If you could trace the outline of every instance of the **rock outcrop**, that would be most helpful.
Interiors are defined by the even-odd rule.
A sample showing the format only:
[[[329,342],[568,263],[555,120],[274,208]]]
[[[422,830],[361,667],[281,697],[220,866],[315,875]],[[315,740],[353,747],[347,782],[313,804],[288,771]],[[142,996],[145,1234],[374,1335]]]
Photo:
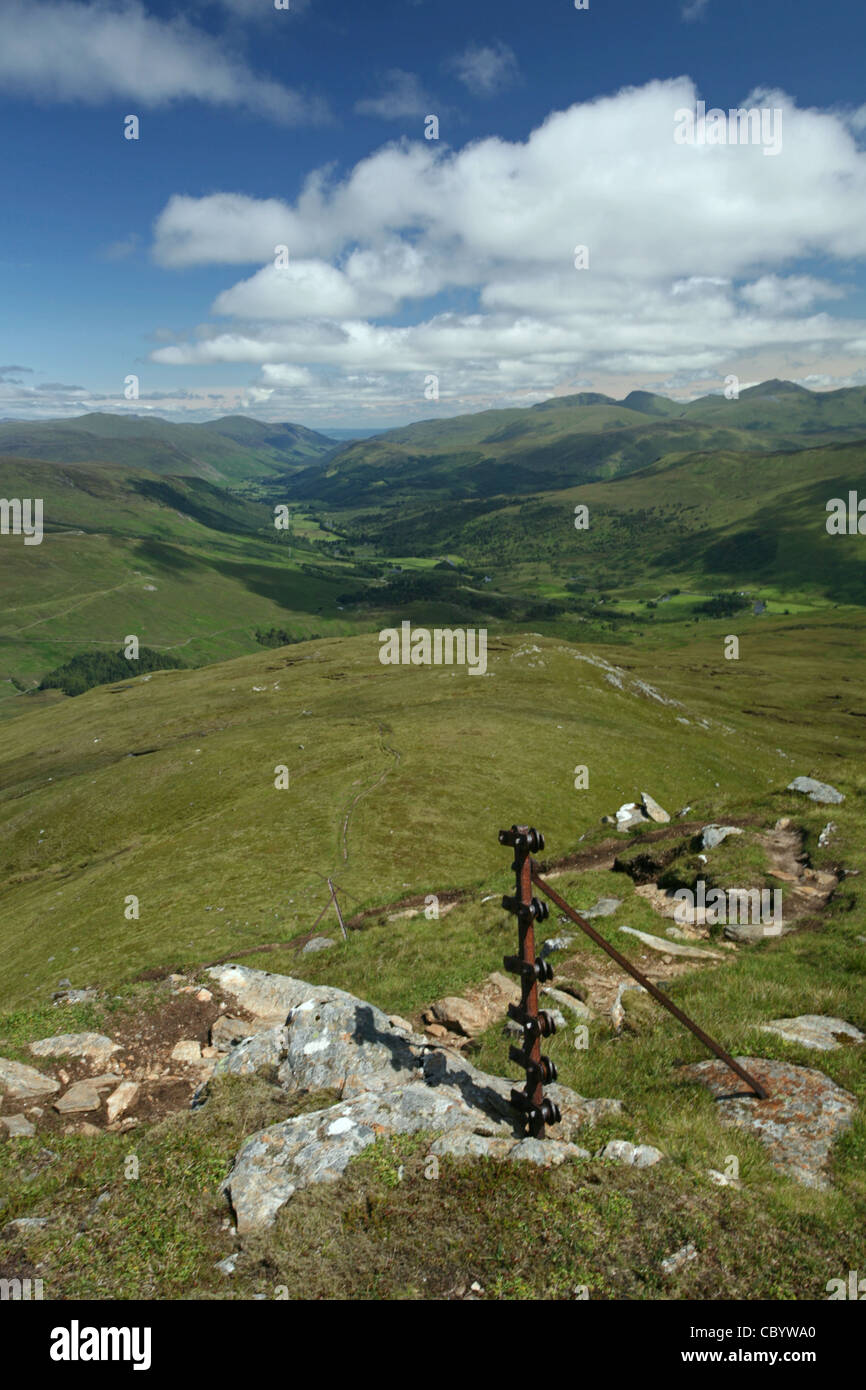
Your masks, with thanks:
[[[241,1234],[273,1222],[279,1209],[303,1186],[340,1177],[350,1161],[383,1134],[422,1132],[430,1137],[430,1154],[469,1155],[553,1165],[590,1156],[573,1142],[583,1128],[621,1109],[621,1102],[609,1099],[587,1100],[558,1084],[545,1091],[560,1107],[562,1120],[544,1141],[528,1140],[509,1101],[513,1081],[481,1072],[456,1051],[436,1045],[398,1025],[375,1006],[339,990],[230,966],[213,968],[210,973],[249,1012],[260,1012],[261,1029],[237,1044],[216,1065],[216,1075],[265,1073],[287,1092],[333,1090],[342,1098],[333,1106],[294,1117],[251,1136],[241,1148],[225,1185]],[[281,1001],[290,1004],[281,1022],[273,1022],[273,1011]]]

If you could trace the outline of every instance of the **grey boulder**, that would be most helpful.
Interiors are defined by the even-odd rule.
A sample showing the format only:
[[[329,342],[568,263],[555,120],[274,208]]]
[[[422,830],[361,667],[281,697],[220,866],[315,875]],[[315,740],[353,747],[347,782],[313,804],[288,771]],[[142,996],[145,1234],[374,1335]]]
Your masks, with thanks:
[[[792,790],[808,795],[809,799],[818,804],[840,804],[845,800],[845,796],[830,785],[809,777],[798,776],[788,785],[787,790]]]
[[[738,827],[711,824],[703,828],[701,842],[702,848],[706,850],[715,848],[731,835],[740,835],[744,832]]]
[[[59,1082],[34,1068],[11,1060],[0,1058],[0,1090],[4,1091],[7,1097],[14,1099],[30,1099],[55,1093],[61,1089]]]
[[[659,805],[647,792],[641,793],[641,802],[642,808],[646,816],[653,821],[657,823],[668,823],[671,819],[670,814]]]
[[[866,1040],[866,1035],[847,1021],[829,1016],[803,1015],[797,1017],[773,1020],[761,1026],[762,1030],[776,1034],[785,1040],[811,1049],[826,1051],[834,1050],[846,1044],[858,1044]]]
[[[105,1035],[91,1032],[65,1033],[41,1039],[30,1044],[30,1050],[35,1056],[50,1057],[69,1056],[104,1063],[108,1061],[113,1053],[120,1050],[120,1046]]]

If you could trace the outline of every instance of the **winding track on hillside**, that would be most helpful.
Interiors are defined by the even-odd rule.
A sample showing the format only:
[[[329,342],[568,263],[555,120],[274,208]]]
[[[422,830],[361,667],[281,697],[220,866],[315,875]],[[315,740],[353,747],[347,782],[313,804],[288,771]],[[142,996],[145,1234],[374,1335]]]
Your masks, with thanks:
[[[95,600],[137,583],[137,580],[133,579],[103,590],[93,591],[80,597],[68,608],[57,613],[53,613],[23,625],[15,630],[14,635],[29,630],[35,626],[61,618]],[[18,607],[7,610],[11,613],[18,611]]]

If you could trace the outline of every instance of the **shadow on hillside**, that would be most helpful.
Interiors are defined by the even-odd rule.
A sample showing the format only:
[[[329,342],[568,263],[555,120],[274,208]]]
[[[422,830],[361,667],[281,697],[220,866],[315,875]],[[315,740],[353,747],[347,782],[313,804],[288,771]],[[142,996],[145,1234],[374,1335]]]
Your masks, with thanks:
[[[134,548],[134,554],[142,562],[152,567],[172,574],[176,577],[181,577],[182,572],[201,571],[205,568],[198,560],[193,559],[178,548],[160,541],[148,539],[139,542]]]

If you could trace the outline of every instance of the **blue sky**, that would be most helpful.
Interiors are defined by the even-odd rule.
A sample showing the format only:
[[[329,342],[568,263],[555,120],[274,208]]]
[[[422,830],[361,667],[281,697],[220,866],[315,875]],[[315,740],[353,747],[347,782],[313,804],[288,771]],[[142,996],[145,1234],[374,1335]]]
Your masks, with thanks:
[[[7,197],[0,208],[0,416],[36,418],[98,409],[146,411],[192,420],[238,411],[266,418],[366,428],[592,388],[619,396],[638,386],[684,398],[778,375],[820,388],[866,383],[866,98],[863,81],[866,12],[851,1],[591,0],[587,11],[566,3],[303,0],[277,11],[272,0],[220,0],[176,6],[157,0],[2,0],[0,7],[0,114],[7,157]],[[753,107],[780,114],[776,153],[758,139],[674,142],[675,114],[700,100],[710,108]],[[139,140],[124,140],[124,117],[138,115]],[[139,377],[139,399],[123,398],[128,375]],[[437,117],[439,140],[425,140],[425,117]],[[575,246],[586,246],[588,267],[574,267]],[[288,246],[288,265],[273,265],[277,244]]]

